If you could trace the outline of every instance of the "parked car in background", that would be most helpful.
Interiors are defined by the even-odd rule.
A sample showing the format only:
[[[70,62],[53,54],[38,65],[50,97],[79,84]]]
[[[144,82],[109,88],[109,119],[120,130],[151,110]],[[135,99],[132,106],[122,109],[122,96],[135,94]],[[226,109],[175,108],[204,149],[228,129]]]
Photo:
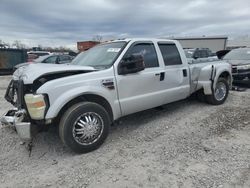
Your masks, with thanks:
[[[250,80],[250,48],[240,48],[236,49],[233,49],[222,58],[232,65],[232,73],[234,80],[242,80],[246,78],[247,76]]]
[[[38,56],[38,57],[46,55],[51,55],[52,53],[45,51],[29,51],[27,54],[29,55],[30,54]]]
[[[15,66],[15,70],[20,67],[28,65],[33,63],[37,63],[54,64],[64,64],[69,63],[75,58],[69,55],[63,55],[59,54],[61,55],[45,55],[33,60],[28,62],[19,64]]]
[[[190,48],[188,49],[184,49],[185,53],[187,58],[191,58],[195,59],[202,58],[206,58],[215,56],[214,52],[213,54],[212,51],[208,48]]]
[[[214,53],[208,48],[187,48],[189,49],[184,49],[184,51],[189,63],[191,64],[194,63],[199,63],[211,61],[217,60],[218,58],[215,53]]]
[[[28,62],[31,62],[38,58],[40,56],[38,56],[34,54],[28,54]]]
[[[227,50],[221,50],[216,52],[216,54],[218,58],[219,59],[223,59],[224,56],[232,50],[225,49]]]
[[[70,63],[73,59],[73,57],[68,55],[44,55],[46,56],[42,56],[34,60],[35,63],[43,63],[58,64]]]

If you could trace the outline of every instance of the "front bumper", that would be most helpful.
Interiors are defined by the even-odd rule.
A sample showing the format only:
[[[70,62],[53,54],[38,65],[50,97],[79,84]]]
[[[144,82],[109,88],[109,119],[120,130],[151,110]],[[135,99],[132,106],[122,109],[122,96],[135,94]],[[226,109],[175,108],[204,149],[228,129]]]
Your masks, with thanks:
[[[236,66],[233,66],[232,69],[232,73],[233,77],[237,77],[238,76],[242,77],[246,77],[250,75],[250,69],[241,69]]]
[[[34,135],[36,132],[36,126],[34,125],[31,126],[31,123],[29,122],[24,122],[26,114],[26,111],[22,109],[22,110],[21,110],[14,109],[10,110],[1,117],[0,120],[1,124],[6,125],[14,126],[15,127],[17,132],[21,139],[26,140],[31,140]]]

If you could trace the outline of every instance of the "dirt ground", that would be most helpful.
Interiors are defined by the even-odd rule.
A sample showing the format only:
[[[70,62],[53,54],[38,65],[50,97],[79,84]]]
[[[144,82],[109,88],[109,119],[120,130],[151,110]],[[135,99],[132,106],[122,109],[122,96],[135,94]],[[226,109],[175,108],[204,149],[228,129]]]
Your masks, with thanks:
[[[22,142],[11,127],[4,127],[0,125],[0,187],[100,187],[104,188],[117,187],[148,187],[152,188],[169,187],[181,187],[185,188],[192,187],[200,188],[205,187],[229,187],[250,188],[250,90],[242,92],[231,91],[228,99],[225,104],[218,106],[213,106],[190,99],[167,105],[162,109],[152,109],[123,118],[120,123],[112,127],[109,137],[101,148],[91,153],[80,155],[75,154],[63,146],[57,134],[57,130],[53,128],[46,132],[39,134],[34,140],[34,146],[30,158],[27,149],[27,143]],[[2,99],[10,77],[0,77],[0,115],[11,106]]]

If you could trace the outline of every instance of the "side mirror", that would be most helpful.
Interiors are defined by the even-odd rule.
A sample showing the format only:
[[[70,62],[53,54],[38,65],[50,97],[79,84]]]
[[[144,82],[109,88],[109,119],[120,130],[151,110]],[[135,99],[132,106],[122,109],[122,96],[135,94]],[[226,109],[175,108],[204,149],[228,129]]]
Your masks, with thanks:
[[[123,58],[119,64],[118,69],[118,73],[119,75],[123,75],[127,74],[134,73],[141,71],[145,69],[145,66],[144,61],[142,56],[137,54],[134,54],[128,57],[124,58]]]

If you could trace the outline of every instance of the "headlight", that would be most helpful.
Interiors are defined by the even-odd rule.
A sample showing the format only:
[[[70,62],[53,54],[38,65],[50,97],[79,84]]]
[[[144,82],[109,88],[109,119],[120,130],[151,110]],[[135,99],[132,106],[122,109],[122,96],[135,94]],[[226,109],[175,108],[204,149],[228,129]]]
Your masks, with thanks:
[[[44,95],[40,94],[35,95],[33,94],[26,94],[24,97],[28,111],[32,119],[39,120],[43,119],[45,114],[46,107],[46,103],[44,97]]]
[[[237,66],[237,69],[244,70],[250,69],[250,64],[248,65],[241,65]]]

